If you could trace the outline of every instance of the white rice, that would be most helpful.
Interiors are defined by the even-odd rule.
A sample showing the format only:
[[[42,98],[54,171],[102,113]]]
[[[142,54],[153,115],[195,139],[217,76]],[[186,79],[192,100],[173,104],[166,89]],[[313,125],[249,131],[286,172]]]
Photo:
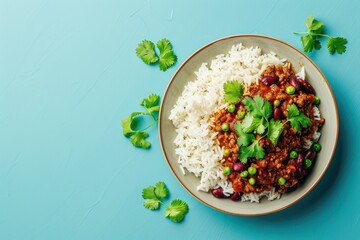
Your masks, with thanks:
[[[211,189],[222,187],[225,195],[230,195],[234,192],[231,182],[228,182],[222,171],[223,167],[221,162],[223,157],[223,149],[215,143],[217,133],[211,130],[210,124],[213,122],[211,115],[218,110],[227,106],[223,98],[223,84],[230,80],[236,80],[240,81],[247,86],[257,82],[260,75],[269,65],[284,65],[285,59],[280,59],[272,52],[262,55],[260,47],[254,47],[246,48],[240,43],[232,47],[228,54],[221,54],[211,61],[210,65],[203,63],[196,73],[196,79],[188,83],[171,112],[169,118],[173,123],[176,128],[177,135],[174,142],[176,147],[175,151],[178,156],[178,162],[185,175],[185,169],[189,172],[200,178],[200,182],[196,189],[207,192]],[[244,194],[240,200],[244,201],[259,202],[260,198],[264,196],[271,200],[280,198],[280,194],[273,190],[259,194]],[[304,70],[300,73],[302,77],[306,75]]]

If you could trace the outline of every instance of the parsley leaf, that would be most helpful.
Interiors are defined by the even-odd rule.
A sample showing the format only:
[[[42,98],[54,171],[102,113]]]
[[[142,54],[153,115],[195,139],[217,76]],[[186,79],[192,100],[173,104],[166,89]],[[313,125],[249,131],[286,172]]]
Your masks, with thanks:
[[[281,121],[272,119],[271,120],[269,123],[269,127],[267,135],[269,139],[273,145],[276,145],[280,136],[283,131],[283,126]]]
[[[154,43],[148,40],[144,40],[140,43],[139,43],[137,48],[136,49],[136,53],[139,58],[141,58],[144,63],[149,64],[156,63],[158,60],[158,58],[154,49],[155,46]]]
[[[177,199],[172,201],[170,206],[167,207],[164,215],[166,216],[164,217],[168,217],[174,222],[180,222],[184,219],[185,215],[188,211],[188,207],[187,203],[181,200]]]
[[[144,131],[149,128],[157,122],[157,118],[156,113],[160,110],[159,101],[160,97],[155,94],[150,94],[148,98],[145,98],[140,102],[140,106],[143,106],[148,112],[133,112],[127,117],[122,120],[123,136],[130,137],[130,141],[134,146],[146,149],[149,149],[151,145],[148,141],[144,140],[150,135]],[[134,129],[135,125],[134,119],[139,115],[145,116],[149,116],[153,118],[153,122],[143,129],[137,130]]]
[[[239,82],[235,80],[231,81],[229,81],[225,83],[224,83],[223,87],[224,91],[224,100],[228,103],[239,103],[241,98],[243,94],[243,85]]]
[[[161,71],[165,71],[170,67],[177,61],[177,57],[174,53],[172,49],[172,45],[171,45],[170,41],[164,38],[165,39],[160,40],[157,42],[157,46],[160,52],[159,63],[159,67]]]
[[[166,198],[168,195],[168,190],[164,182],[158,182],[157,184],[156,182],[156,187],[150,186],[142,190],[142,195],[143,199],[145,199],[144,203],[144,207],[150,210],[155,210],[159,209],[160,205],[160,204],[165,206],[166,208],[164,215],[174,222],[180,222],[184,219],[185,215],[188,211],[189,208],[186,202],[183,201],[178,199],[172,201],[170,205],[171,206],[168,206],[161,201],[162,198]]]
[[[321,49],[321,43],[319,40],[320,37],[324,37],[328,38],[327,45],[328,50],[330,54],[334,54],[336,52],[339,54],[345,53],[346,49],[347,39],[340,37],[332,37],[324,33],[324,23],[315,19],[313,13],[305,20],[305,24],[307,28],[307,32],[294,32],[294,34],[301,34],[301,40],[303,48],[305,52],[312,52],[313,49],[317,50]]]
[[[288,114],[287,116],[288,120],[287,121],[291,123],[292,128],[298,132],[301,131],[301,127],[304,128],[306,128],[310,126],[311,125],[311,121],[309,117],[307,117],[304,113],[300,112],[295,104],[291,104],[293,105],[288,105],[287,110],[288,110]]]
[[[337,38],[330,37],[328,40],[327,47],[331,55],[335,53],[335,51],[339,54],[341,54],[345,52],[346,50],[347,39],[340,37],[335,37]]]
[[[147,132],[139,131],[138,130],[135,134],[130,137],[130,142],[136,147],[140,147],[146,149],[150,148],[151,145],[149,141],[145,140],[149,135]]]

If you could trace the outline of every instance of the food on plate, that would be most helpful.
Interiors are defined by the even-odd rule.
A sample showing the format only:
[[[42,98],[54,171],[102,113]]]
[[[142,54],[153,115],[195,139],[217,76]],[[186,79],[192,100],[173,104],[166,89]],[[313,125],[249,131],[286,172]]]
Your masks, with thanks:
[[[228,54],[222,54],[213,59],[210,64],[204,63],[196,73],[196,79],[187,84],[171,112],[169,118],[175,126],[177,135],[174,142],[176,147],[175,152],[178,156],[179,164],[185,175],[185,169],[199,178],[198,190],[210,192],[216,197],[228,197],[235,200],[258,202],[264,195],[270,200],[279,199],[282,194],[294,190],[305,178],[310,171],[315,162],[317,152],[321,150],[321,146],[318,142],[320,135],[319,130],[324,122],[317,107],[320,101],[311,85],[305,79],[305,71],[303,67],[299,73],[295,72],[290,62],[278,58],[273,52],[262,54],[260,48],[256,47],[247,48],[240,44],[232,46]]]

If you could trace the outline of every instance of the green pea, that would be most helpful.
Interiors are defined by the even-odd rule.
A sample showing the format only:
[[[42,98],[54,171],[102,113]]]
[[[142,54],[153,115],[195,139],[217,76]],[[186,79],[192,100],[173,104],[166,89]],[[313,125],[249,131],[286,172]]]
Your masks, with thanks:
[[[223,155],[226,157],[230,156],[231,152],[229,149],[224,149]]]
[[[305,166],[306,168],[310,168],[312,164],[312,161],[310,159],[306,159],[305,162]]]
[[[237,115],[239,119],[243,119],[245,117],[246,113],[242,111],[239,111],[237,114]]]
[[[314,143],[313,145],[313,149],[317,152],[319,152],[321,149],[321,144],[317,143]]]
[[[288,86],[286,89],[286,93],[290,95],[294,94],[296,90],[294,86]]]
[[[226,167],[228,166],[224,167],[223,172],[223,174],[228,176],[229,175],[231,174],[231,170],[230,167]]]
[[[249,185],[254,185],[256,182],[257,181],[253,178],[251,178],[247,181],[251,184]]]
[[[223,123],[221,127],[224,132],[230,131],[229,130],[229,124],[225,122],[226,123]]]
[[[290,157],[294,159],[298,157],[298,153],[294,150],[290,152]]]
[[[242,178],[246,178],[248,176],[248,172],[249,171],[245,170],[241,172],[240,175]]]
[[[317,96],[315,96],[314,100],[314,104],[317,105],[321,104],[320,103],[320,98]]]
[[[281,176],[278,180],[279,185],[284,185],[286,183],[286,179],[282,177]]]
[[[248,170],[249,174],[252,175],[256,174],[257,170],[255,167],[249,167]]]
[[[279,106],[281,102],[279,100],[275,100],[273,103],[275,107],[278,107]]]
[[[227,110],[229,111],[227,112],[233,113],[234,112],[236,107],[235,106],[234,104],[231,104],[229,105]]]

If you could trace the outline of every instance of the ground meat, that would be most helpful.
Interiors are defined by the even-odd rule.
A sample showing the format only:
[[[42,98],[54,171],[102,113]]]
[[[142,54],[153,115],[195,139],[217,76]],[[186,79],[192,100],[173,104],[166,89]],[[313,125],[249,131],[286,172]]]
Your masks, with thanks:
[[[254,136],[259,140],[259,145],[266,150],[264,159],[250,158],[246,164],[246,168],[251,166],[257,168],[257,173],[251,177],[256,180],[256,184],[252,185],[249,182],[249,176],[245,177],[241,177],[239,172],[232,171],[228,178],[232,183],[235,192],[246,193],[259,193],[264,191],[268,191],[275,187],[279,193],[283,193],[292,191],[297,187],[298,183],[303,181],[309,170],[304,165],[303,160],[293,159],[289,156],[291,151],[295,151],[300,155],[306,156],[309,153],[302,147],[305,145],[304,139],[311,139],[315,131],[324,124],[325,119],[315,120],[313,111],[315,95],[299,89],[293,96],[286,93],[286,89],[290,84],[289,80],[291,75],[295,74],[289,62],[283,66],[270,66],[260,75],[259,84],[252,84],[247,91],[249,97],[253,97],[258,95],[271,103],[274,111],[274,101],[279,99],[280,103],[279,107],[283,114],[283,119],[281,119],[283,126],[283,131],[279,138],[277,145],[275,147],[269,139],[258,134]],[[238,118],[237,113],[239,111],[247,112],[242,101],[236,105],[236,112],[230,113],[224,108],[213,114],[215,120],[213,129],[218,133],[217,138],[219,145],[225,149],[230,150],[230,156],[224,157],[223,166],[227,166],[232,169],[235,163],[239,161],[239,147],[237,143],[238,136],[233,126],[238,122],[242,123],[243,119]],[[311,125],[298,132],[292,128],[286,117],[288,113],[287,108],[289,104],[294,104],[298,107],[299,111],[305,114],[311,121]],[[268,87],[260,81],[267,76],[278,76],[278,81]],[[231,130],[226,132],[222,131],[221,126],[225,122],[229,124]],[[279,178],[284,178],[287,182],[282,185],[279,184]]]

